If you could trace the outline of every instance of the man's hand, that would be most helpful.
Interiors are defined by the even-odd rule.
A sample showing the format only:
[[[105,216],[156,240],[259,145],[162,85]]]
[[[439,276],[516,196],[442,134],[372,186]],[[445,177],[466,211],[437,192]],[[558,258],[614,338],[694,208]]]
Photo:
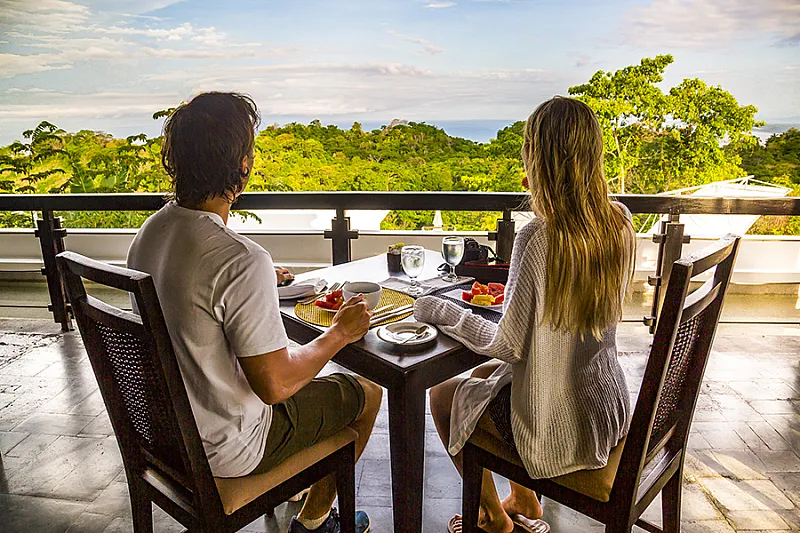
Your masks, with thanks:
[[[253,391],[266,403],[272,405],[286,400],[311,381],[334,355],[347,344],[358,341],[365,335],[369,328],[369,321],[372,314],[368,309],[363,297],[359,295],[345,302],[334,317],[332,327],[316,339],[307,344],[291,349],[284,348],[272,352],[238,359],[241,367]]]
[[[276,266],[274,267],[275,271],[277,280],[277,285],[279,286],[287,280],[294,279],[294,275],[287,269],[283,267]]]
[[[369,323],[372,313],[368,310],[363,295],[358,295],[345,302],[335,315],[332,323],[331,330],[336,331],[344,338],[346,343],[350,344],[359,340],[366,334],[369,328]]]

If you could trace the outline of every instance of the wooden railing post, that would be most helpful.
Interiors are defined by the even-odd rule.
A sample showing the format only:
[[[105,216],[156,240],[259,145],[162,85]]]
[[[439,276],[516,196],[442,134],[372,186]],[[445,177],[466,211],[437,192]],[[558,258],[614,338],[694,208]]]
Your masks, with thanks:
[[[491,241],[496,241],[496,253],[504,262],[510,262],[515,236],[515,222],[512,217],[512,212],[509,210],[503,210],[503,217],[497,220],[496,231],[488,233],[488,239]]]
[[[664,291],[669,280],[673,263],[681,257],[683,244],[690,242],[690,236],[684,236],[684,224],[680,223],[680,214],[670,214],[668,220],[660,222],[659,233],[653,235],[653,241],[659,245],[655,276],[648,276],[648,284],[654,287],[653,299],[651,307],[651,314],[643,318],[644,324],[648,326],[651,334],[655,332],[659,315],[663,302]]]
[[[358,239],[359,235],[358,230],[350,230],[350,221],[349,217],[345,217],[345,212],[343,208],[336,208],[336,217],[332,219],[331,230],[324,231],[324,238],[332,240],[332,264],[336,265],[352,261],[351,242],[352,239]]]
[[[62,331],[68,331],[72,329],[71,310],[66,298],[65,293],[56,263],[56,255],[65,250],[64,241],[66,234],[66,229],[61,227],[61,217],[54,217],[53,211],[43,209],[41,219],[37,220],[37,228],[34,233],[40,241],[44,266],[40,272],[46,277],[50,299],[48,309],[53,313],[54,321],[61,324]]]

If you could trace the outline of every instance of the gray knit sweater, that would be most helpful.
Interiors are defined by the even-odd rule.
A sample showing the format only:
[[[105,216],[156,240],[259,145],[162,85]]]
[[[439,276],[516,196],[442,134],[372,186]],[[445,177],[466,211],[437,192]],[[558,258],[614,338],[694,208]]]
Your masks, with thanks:
[[[628,391],[625,378],[617,358],[615,324],[608,328],[599,341],[587,334],[583,340],[577,332],[557,331],[543,321],[543,301],[545,290],[547,247],[544,221],[537,218],[521,229],[516,238],[507,287],[504,315],[497,325],[448,301],[434,297],[420,297],[415,304],[415,317],[420,321],[437,324],[439,329],[474,351],[509,363],[512,375],[511,418],[515,443],[528,473],[534,478],[550,478],[578,470],[600,468],[607,463],[609,452],[628,431],[630,415]]]

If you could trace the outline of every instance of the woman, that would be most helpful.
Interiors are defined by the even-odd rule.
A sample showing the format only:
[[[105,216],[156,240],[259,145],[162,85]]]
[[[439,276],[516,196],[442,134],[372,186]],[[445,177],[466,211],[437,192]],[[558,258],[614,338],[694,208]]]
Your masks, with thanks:
[[[528,473],[535,478],[550,478],[578,470],[604,467],[611,450],[627,432],[630,419],[628,390],[617,356],[615,334],[633,261],[634,233],[627,208],[609,200],[603,169],[603,142],[601,129],[592,109],[578,100],[556,97],[540,105],[527,120],[522,153],[535,219],[521,229],[515,241],[502,319],[496,324],[435,296],[417,299],[415,318],[435,325],[476,352],[498,359],[476,369],[471,378],[454,378],[431,389],[431,408],[439,434],[461,472],[461,448],[477,425],[517,449]],[[500,502],[490,473],[484,470],[480,525],[488,533],[511,533],[516,523],[528,532],[549,532],[535,493],[511,482],[511,496]],[[448,526],[451,532],[461,531],[461,517],[455,515]]]

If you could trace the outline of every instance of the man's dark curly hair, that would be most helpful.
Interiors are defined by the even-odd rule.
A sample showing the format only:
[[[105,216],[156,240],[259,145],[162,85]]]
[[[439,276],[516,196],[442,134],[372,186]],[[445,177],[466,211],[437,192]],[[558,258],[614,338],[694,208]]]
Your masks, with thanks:
[[[208,92],[198,95],[189,102],[178,107],[165,122],[163,131],[162,164],[172,179],[175,200],[181,205],[195,206],[210,198],[224,197],[232,201],[243,188],[246,175],[242,171],[242,162],[245,157],[254,157],[255,132],[260,122],[257,106],[249,96],[237,93]]]

